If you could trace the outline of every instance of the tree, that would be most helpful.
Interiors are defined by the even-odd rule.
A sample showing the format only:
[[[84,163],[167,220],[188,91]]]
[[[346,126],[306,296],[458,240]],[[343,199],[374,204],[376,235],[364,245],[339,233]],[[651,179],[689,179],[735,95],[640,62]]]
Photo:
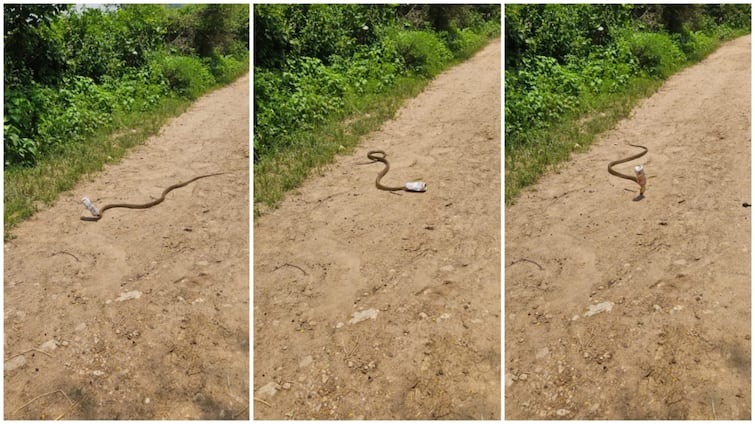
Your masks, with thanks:
[[[33,80],[54,83],[58,82],[62,71],[65,67],[65,60],[62,53],[60,36],[51,30],[51,23],[58,19],[61,13],[68,11],[71,5],[56,4],[42,5],[20,4],[6,4],[4,8],[4,16],[5,32],[4,36],[5,50],[5,86],[13,86],[23,84]]]

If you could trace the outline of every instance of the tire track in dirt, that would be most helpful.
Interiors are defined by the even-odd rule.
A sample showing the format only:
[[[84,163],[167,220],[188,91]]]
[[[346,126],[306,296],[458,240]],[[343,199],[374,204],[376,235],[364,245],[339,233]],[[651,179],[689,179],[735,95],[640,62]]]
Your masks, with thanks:
[[[468,61],[440,75],[378,131],[367,136],[353,155],[340,157],[323,175],[310,178],[296,194],[290,194],[278,209],[254,221],[254,382],[255,392],[254,413],[255,419],[433,419],[500,419],[500,40],[495,40]],[[377,190],[373,183],[383,164],[364,165],[368,150],[385,149],[392,168],[382,182],[390,186],[420,177],[429,184],[425,194],[395,194]],[[378,314],[372,319],[349,323],[360,312]]]
[[[727,43],[700,63],[670,78],[656,94],[644,101],[614,129],[601,136],[589,153],[579,154],[518,198],[517,203],[505,210],[505,405],[506,419],[751,419],[750,302],[751,209],[741,205],[750,200],[751,168],[750,35]],[[625,143],[646,145],[650,152],[639,161],[618,166],[629,173],[633,164],[645,162],[649,179],[645,200],[633,202],[639,186],[608,175],[607,163],[638,151]],[[611,310],[590,316],[588,307],[611,306]]]
[[[185,113],[171,121],[144,145],[134,148],[119,164],[110,166],[60,196],[55,205],[38,213],[14,229],[15,239],[4,244],[5,419],[22,419],[214,419],[249,418],[249,392],[249,75],[196,101]],[[78,199],[87,195],[99,206],[114,202],[141,203],[157,198],[165,187],[200,174],[225,170],[225,175],[202,179],[170,193],[162,204],[146,210],[110,209],[99,222],[83,222],[79,218],[88,214]]]

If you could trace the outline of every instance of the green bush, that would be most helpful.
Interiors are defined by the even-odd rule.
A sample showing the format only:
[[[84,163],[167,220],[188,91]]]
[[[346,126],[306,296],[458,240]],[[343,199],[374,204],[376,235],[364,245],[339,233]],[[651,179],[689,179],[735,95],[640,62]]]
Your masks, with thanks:
[[[319,59],[303,57],[288,60],[288,70],[281,73],[259,70],[255,70],[255,155],[288,146],[288,134],[290,129],[304,130],[310,129],[315,125],[324,121],[343,107],[343,100],[347,79],[331,68],[324,65]]]
[[[196,57],[169,55],[158,59],[158,63],[166,80],[171,90],[176,92],[182,97],[190,99],[196,99],[210,88],[215,82],[214,78],[202,61]]]
[[[404,66],[416,74],[428,77],[433,77],[443,69],[446,63],[450,61],[453,56],[449,49],[438,37],[435,33],[424,31],[391,31],[388,36],[396,50],[403,60]]]
[[[665,78],[669,77],[684,64],[686,57],[677,45],[673,42],[669,36],[661,33],[636,32],[629,34],[628,39],[629,45],[633,55],[637,58],[639,66],[650,76]]]
[[[85,77],[74,77],[65,79],[63,87],[57,90],[49,88],[40,88],[36,94],[40,98],[45,102],[38,117],[37,130],[41,145],[47,151],[56,146],[64,143],[79,142],[100,128],[110,123],[112,119],[111,115],[115,104],[115,96],[102,87],[95,84],[91,78]]]
[[[693,61],[698,61],[702,59],[712,52],[718,46],[718,41],[713,37],[707,35],[701,31],[694,31],[681,34],[675,34],[674,38],[680,46],[687,59]]]
[[[218,54],[214,55],[210,61],[210,67],[212,75],[217,82],[221,84],[226,84],[233,81],[248,70],[248,53],[245,55],[241,55],[241,60],[231,55],[222,55]]]
[[[169,95],[169,88],[168,83],[163,76],[162,69],[153,61],[148,66],[134,70],[128,72],[118,79],[112,78],[105,76],[103,84],[107,90],[113,93],[116,100],[115,108],[124,112],[146,112],[151,110],[159,104],[159,100]]]
[[[349,92],[359,95],[382,92],[392,85],[403,69],[402,60],[396,51],[382,44],[379,44],[370,48],[365,47],[359,50],[350,58],[332,57],[333,70],[344,76],[346,85]]]
[[[452,52],[455,59],[464,59],[469,57],[483,45],[484,45],[488,38],[488,35],[481,33],[477,33],[469,28],[465,28],[460,30],[456,28],[451,28],[448,32],[444,33],[447,45],[450,51]]]
[[[583,84],[582,76],[567,67],[560,65],[554,58],[543,56],[537,56],[523,60],[523,69],[518,72],[505,71],[505,110],[506,116],[505,125],[506,137],[512,140],[527,140],[526,133],[532,130],[544,128],[551,122],[557,120],[565,114],[576,110],[580,104],[580,94]]]

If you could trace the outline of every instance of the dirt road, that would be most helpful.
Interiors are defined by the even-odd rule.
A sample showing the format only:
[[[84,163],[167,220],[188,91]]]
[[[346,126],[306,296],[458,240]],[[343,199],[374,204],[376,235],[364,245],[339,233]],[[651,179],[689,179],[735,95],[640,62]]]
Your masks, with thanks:
[[[500,40],[494,41],[466,62],[438,76],[420,95],[407,103],[395,118],[364,139],[353,155],[340,157],[323,175],[310,178],[296,194],[289,195],[280,208],[254,222],[254,418],[258,419],[500,419],[500,150]],[[428,183],[427,193],[392,193],[376,190],[374,183],[382,164],[366,164],[368,150],[383,149],[392,165],[383,183],[391,186],[419,178]]]
[[[55,205],[16,227],[16,239],[5,243],[4,325],[5,335],[4,418],[9,419],[240,419],[249,418],[249,75],[198,100],[187,112],[172,121],[144,145],[136,148],[118,165],[111,166],[61,196]],[[99,222],[83,222],[79,217],[89,215],[78,199],[87,195],[99,206],[114,202],[143,203],[158,197],[165,187],[198,175],[220,171],[226,174],[200,180],[169,193],[164,203],[147,210],[110,209]]]
[[[672,77],[655,95],[640,104],[627,119],[601,137],[588,153],[575,155],[570,162],[526,192],[505,212],[505,417],[509,419],[751,419],[751,261],[751,209],[742,206],[750,202],[751,150],[750,60],[751,40],[749,36],[727,43],[701,63]],[[608,162],[641,151],[625,143],[646,145],[650,152],[642,159],[618,167],[627,174],[636,163],[643,163],[650,178],[645,200],[633,202],[638,185],[609,175],[606,169]]]

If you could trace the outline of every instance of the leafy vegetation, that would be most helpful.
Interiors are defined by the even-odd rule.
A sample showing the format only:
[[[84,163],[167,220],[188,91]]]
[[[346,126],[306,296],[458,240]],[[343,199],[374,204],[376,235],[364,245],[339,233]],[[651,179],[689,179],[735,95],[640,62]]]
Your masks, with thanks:
[[[652,93],[665,79],[685,66],[700,60],[714,50],[721,42],[750,32],[750,5],[588,5],[529,4],[525,5],[505,5],[506,48],[505,95],[505,200],[509,205],[522,188],[535,182],[549,167],[568,158],[571,151],[583,149],[591,143],[596,134],[609,128],[630,111],[636,100]]]
[[[154,4],[109,6],[103,9],[52,4],[44,5],[4,5],[5,39],[4,100],[5,232],[22,219],[34,213],[36,202],[50,203],[60,191],[71,187],[82,174],[100,169],[103,162],[115,160],[130,146],[136,144],[158,130],[161,122],[184,109],[189,102],[219,85],[228,83],[248,71],[249,55],[249,5],[190,5],[175,7]],[[120,133],[136,134],[139,138],[111,136]]]
[[[428,80],[450,65],[469,57],[492,37],[500,34],[500,5],[460,6],[452,5],[342,5],[322,4],[302,5],[262,4],[254,7],[254,111],[254,183],[255,213],[259,213],[258,204],[275,205],[285,192],[298,186],[310,171],[329,162],[334,155],[356,145],[358,138],[392,116],[403,98],[417,94]]]

